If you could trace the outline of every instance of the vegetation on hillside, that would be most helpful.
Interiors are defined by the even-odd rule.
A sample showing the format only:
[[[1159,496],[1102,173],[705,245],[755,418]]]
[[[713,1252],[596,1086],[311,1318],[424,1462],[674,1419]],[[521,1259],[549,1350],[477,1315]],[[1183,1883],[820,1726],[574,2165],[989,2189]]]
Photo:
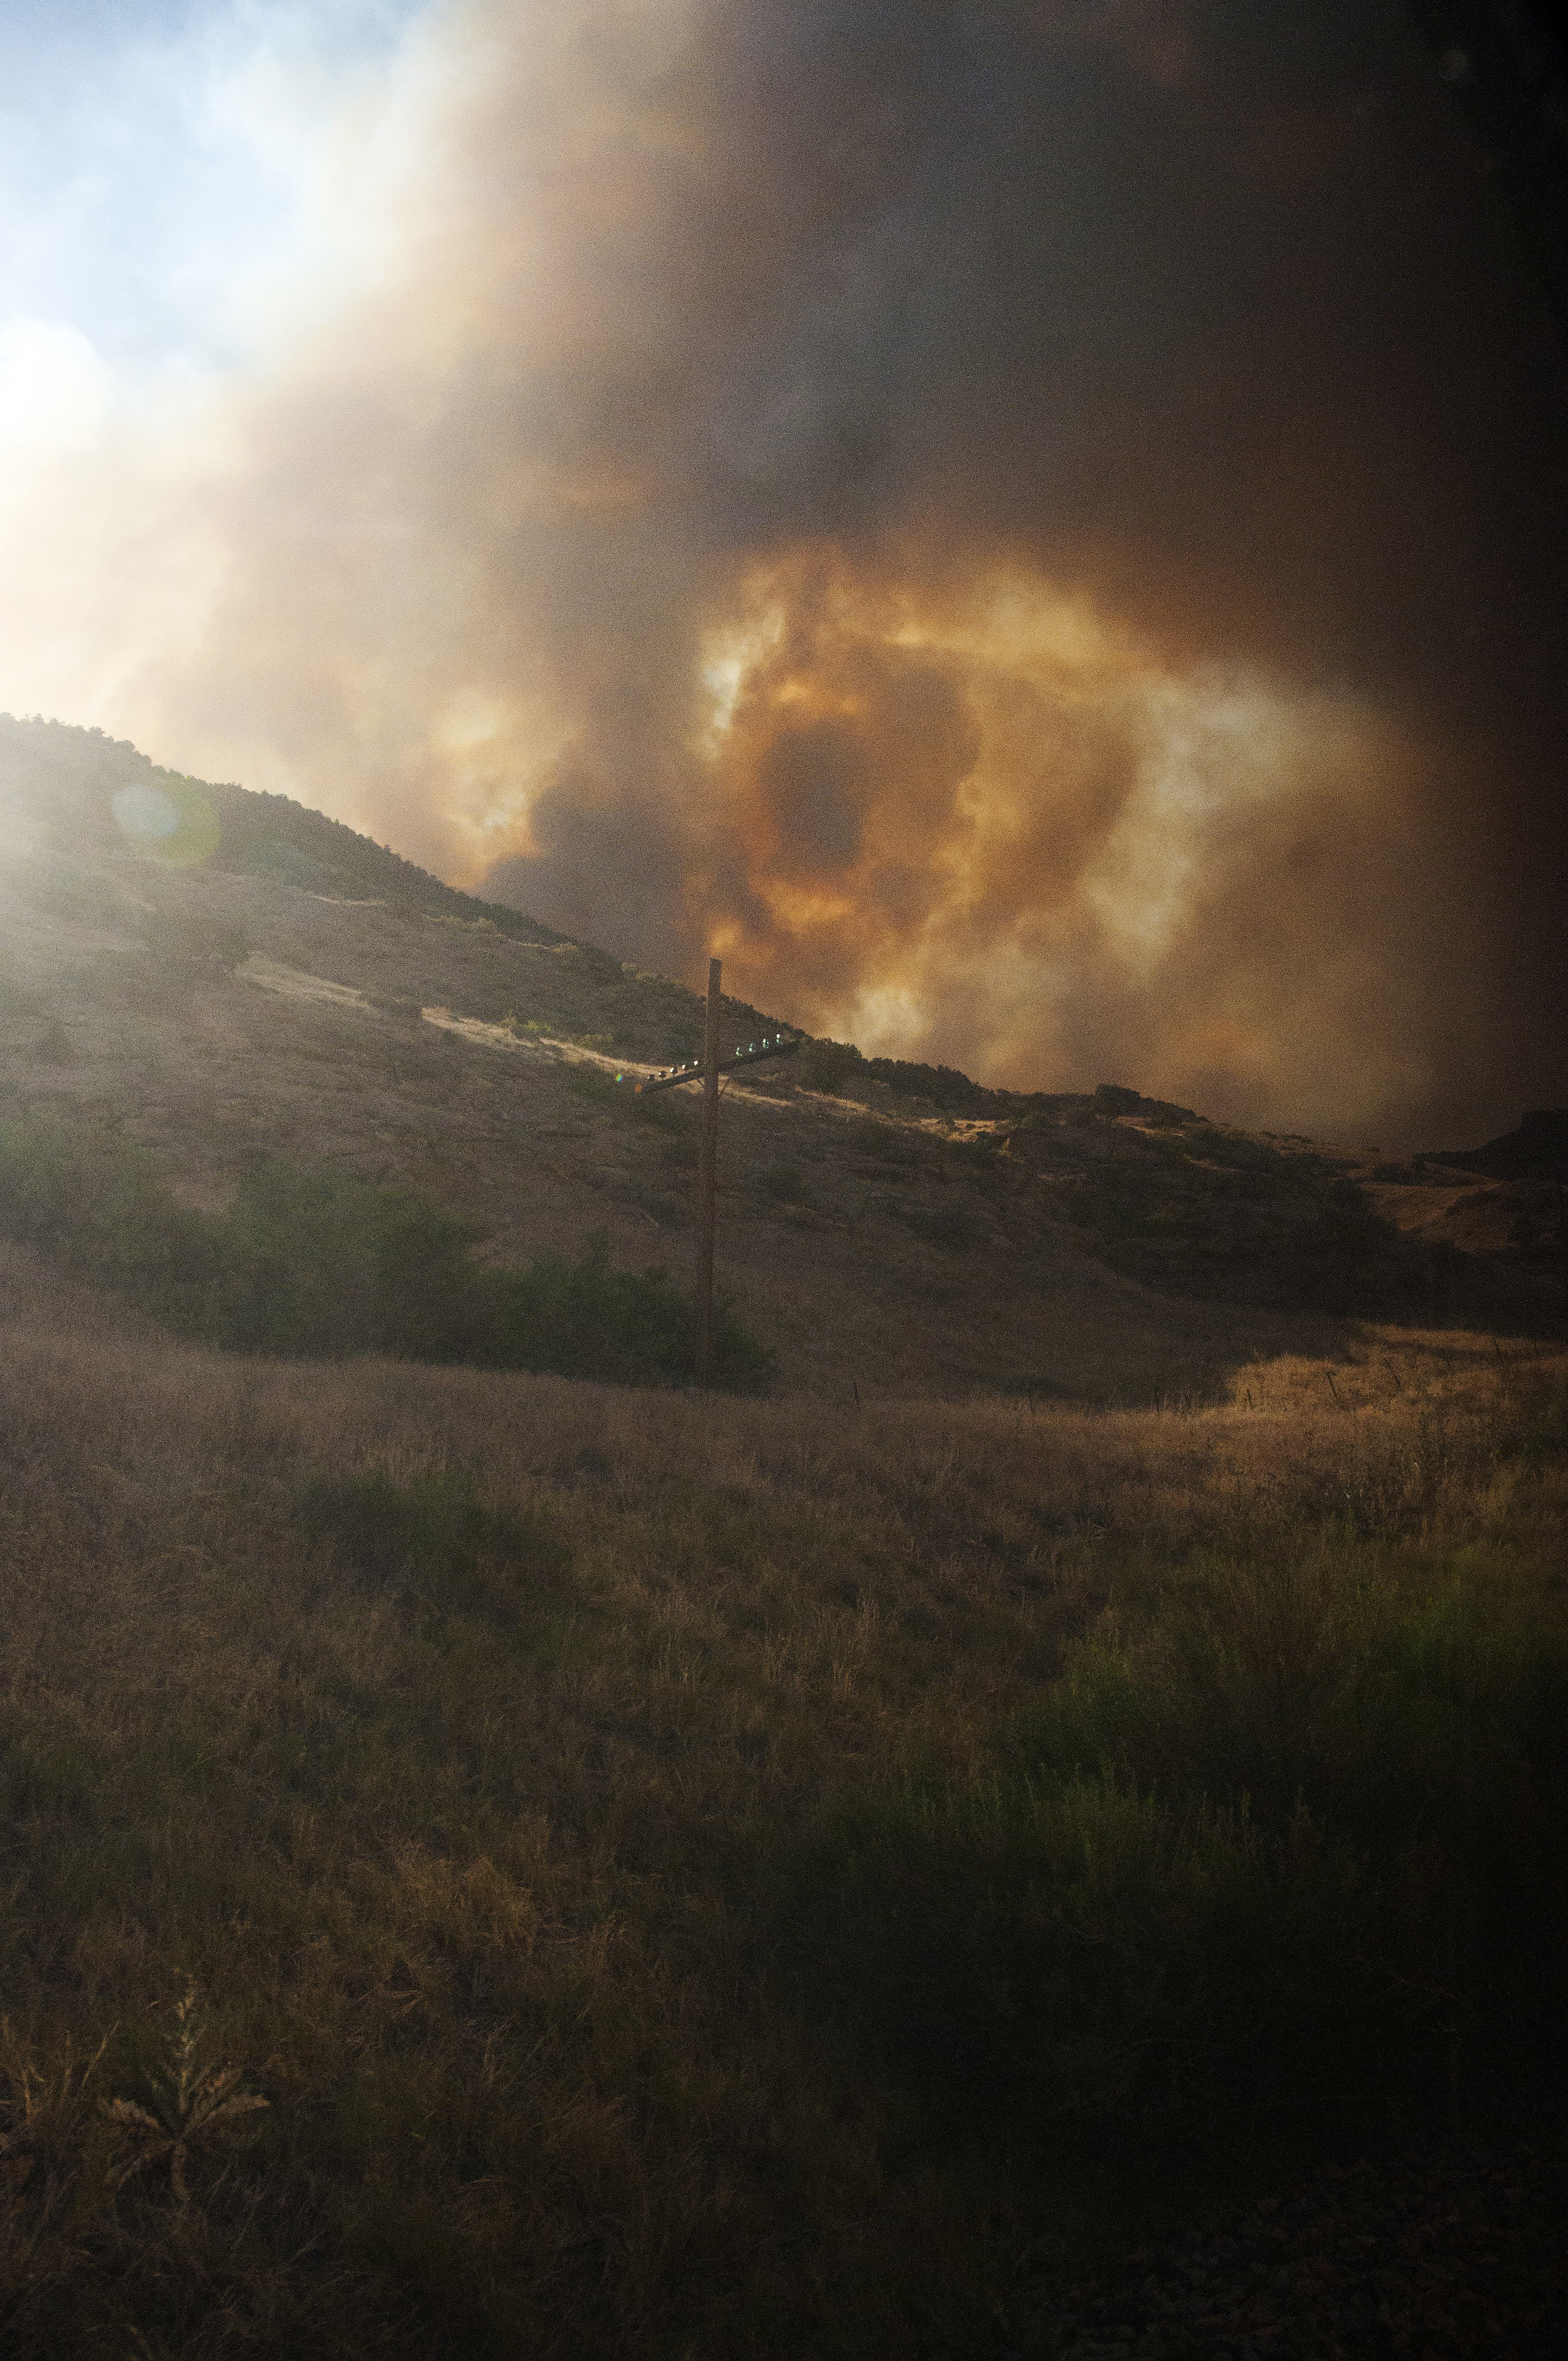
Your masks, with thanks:
[[[1189,1413],[900,1403],[850,1417],[799,1401],[710,1403],[448,1367],[258,1362],[129,1337],[111,1339],[14,1266],[0,1390],[7,1594],[0,1836],[0,2332],[19,2361],[127,2349],[178,2356],[832,2356],[1048,2351],[1011,2309],[1012,2270],[1065,2273],[1212,2192],[1387,2124],[1469,2124],[1546,2082],[1559,2062],[1568,1639],[1561,1571],[1568,1440],[1562,1357],[1384,1334],[1354,1363],[1253,1365],[1228,1406]]]
[[[1348,1312],[1386,1311],[1420,1298],[1427,1271],[1338,1161],[1300,1143],[1285,1144],[1229,1130],[1174,1107],[1152,1117],[1131,1093],[1103,1092],[1035,1114],[1011,1127],[1003,1150],[1010,1163],[1044,1180],[1069,1221],[1094,1239],[1097,1252],[1112,1268],[1173,1292]]]
[[[663,1065],[696,1053],[703,1024],[698,994],[508,909],[463,894],[354,831],[291,800],[179,777],[101,735],[0,719],[0,767],[40,841],[7,882],[22,958],[9,1000],[12,1044],[0,1087],[32,1098],[36,1069],[112,1120],[123,1084],[103,1052],[153,1069],[202,1068],[203,1085],[181,1092],[181,1123],[156,1124],[171,1160],[223,1166],[232,1141],[212,1136],[231,1008],[215,1027],[190,1020],[235,972],[317,973],[349,988],[403,1036],[423,1009],[500,1029],[470,1054],[553,1036],[602,1054]],[[812,1170],[808,1201],[758,1188],[751,1198],[854,1235],[886,1219],[905,1235],[883,1240],[895,1261],[915,1238],[948,1259],[981,1249],[1048,1283],[1060,1272],[1064,1245],[1164,1295],[1359,1315],[1465,1316],[1540,1329],[1562,1323],[1565,1268],[1548,1114],[1480,1154],[1501,1173],[1530,1170],[1534,1188],[1508,1180],[1494,1216],[1408,1202],[1416,1180],[1448,1178],[1443,1159],[1371,1170],[1298,1138],[1248,1135],[1120,1085],[1069,1094],[998,1092],[943,1066],[864,1056],[850,1043],[806,1038],[785,1071],[759,1075],[761,1092],[794,1100],[794,1136],[765,1161]],[[357,1081],[377,1057],[367,1035],[305,1045],[281,1018],[274,1038]],[[663,1228],[682,1218],[656,1172],[628,1179],[621,1198]],[[752,1038],[774,1021],[729,999],[726,1038]],[[846,1101],[875,1119],[883,1146],[842,1157],[866,1127],[844,1120]],[[516,1059],[507,1088],[521,1097],[540,1072]],[[905,1172],[892,1184],[864,1163],[891,1164],[897,1132]],[[468,1125],[486,1082],[462,1072]],[[390,1085],[401,1098],[417,1052]]]
[[[339,1173],[301,1171],[274,1161],[245,1180],[226,1213],[204,1213],[178,1202],[148,1157],[60,1122],[0,1124],[0,1234],[42,1249],[71,1273],[122,1293],[177,1332],[241,1352],[326,1357],[371,1353],[417,1360],[537,1370],[635,1385],[689,1382],[695,1367],[691,1301],[659,1268],[635,1272],[612,1268],[602,1239],[575,1260],[545,1253],[522,1268],[498,1268],[475,1259],[476,1227],[411,1191],[373,1187]],[[716,1324],[714,1378],[723,1388],[764,1390],[772,1379],[771,1357],[728,1311]]]

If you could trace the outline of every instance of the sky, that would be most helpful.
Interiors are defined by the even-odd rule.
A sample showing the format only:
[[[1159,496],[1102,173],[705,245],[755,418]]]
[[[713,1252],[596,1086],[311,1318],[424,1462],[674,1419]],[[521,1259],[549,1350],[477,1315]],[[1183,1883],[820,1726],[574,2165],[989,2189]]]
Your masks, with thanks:
[[[102,727],[177,770],[296,795],[462,883],[688,982],[718,952],[730,988],[790,1023],[1024,1089],[1124,1082],[1232,1121],[1388,1146],[1466,1144],[1567,1094],[1568,363],[1508,218],[1398,0],[159,0],[38,7],[0,0],[0,708]]]

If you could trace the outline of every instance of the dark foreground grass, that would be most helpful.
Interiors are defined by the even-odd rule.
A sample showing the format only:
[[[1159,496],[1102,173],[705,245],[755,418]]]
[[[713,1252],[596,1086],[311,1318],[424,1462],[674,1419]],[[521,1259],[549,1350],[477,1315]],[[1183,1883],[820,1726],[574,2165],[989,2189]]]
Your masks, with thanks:
[[[1400,1393],[1331,1412],[1319,1371],[1249,1371],[1259,1411],[1091,1415],[1010,1405],[889,1406],[847,1425],[806,1404],[708,1403],[471,1370],[247,1362],[88,1331],[19,1320],[0,1362],[4,1595],[0,2323],[15,2354],[801,2356],[994,2354],[1019,2254],[1078,2261],[1232,2182],[1388,2123],[1473,2119],[1555,2068],[1564,1839],[1562,1373],[1508,1368],[1457,1341],[1400,1355]]]
[[[937,1781],[850,1807],[817,1851],[780,1939],[802,1961],[802,1987],[846,2022],[953,2138],[1002,2123],[1048,2157],[1069,2143],[1124,2160],[1193,2153],[1203,2141],[1255,2142],[1281,2127],[1336,2136],[1407,2108],[1430,2118],[1527,2094],[1556,2047],[1568,1949],[1568,1893],[1558,1867],[1568,1831],[1568,1636],[1560,1598],[1508,1546],[1390,1544],[1339,1528],[1178,1565],[1164,1594],[1112,1616],[1068,1652],[1061,1675],[1008,1735],[996,1773],[965,1787]]]

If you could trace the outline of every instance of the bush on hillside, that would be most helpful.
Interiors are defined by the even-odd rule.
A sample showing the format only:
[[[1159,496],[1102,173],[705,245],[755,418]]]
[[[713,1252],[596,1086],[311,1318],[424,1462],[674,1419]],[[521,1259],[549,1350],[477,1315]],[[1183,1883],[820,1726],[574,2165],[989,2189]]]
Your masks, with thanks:
[[[857,1080],[864,1080],[862,1056],[856,1046],[826,1038],[806,1040],[796,1055],[791,1077],[806,1090],[838,1095]]]
[[[695,1341],[691,1303],[658,1268],[636,1274],[611,1267],[602,1234],[576,1262],[546,1253],[523,1269],[486,1274],[494,1281],[491,1349],[475,1357],[504,1365],[621,1383],[679,1384],[689,1380],[695,1370]],[[729,1391],[762,1392],[772,1383],[774,1357],[720,1305],[716,1317],[714,1345],[715,1381]]]
[[[0,1232],[36,1246],[91,1282],[115,1289],[180,1332],[232,1350],[321,1358],[375,1352],[416,1360],[532,1369],[620,1383],[683,1384],[695,1374],[694,1319],[687,1297],[657,1268],[637,1272],[613,1268],[602,1235],[576,1261],[548,1253],[523,1268],[493,1268],[474,1259],[475,1225],[414,1192],[274,1164],[245,1180],[228,1212],[212,1215],[178,1204],[146,1153],[57,1123],[0,1125]],[[715,1336],[714,1380],[729,1390],[764,1391],[773,1379],[773,1356],[721,1307]]]

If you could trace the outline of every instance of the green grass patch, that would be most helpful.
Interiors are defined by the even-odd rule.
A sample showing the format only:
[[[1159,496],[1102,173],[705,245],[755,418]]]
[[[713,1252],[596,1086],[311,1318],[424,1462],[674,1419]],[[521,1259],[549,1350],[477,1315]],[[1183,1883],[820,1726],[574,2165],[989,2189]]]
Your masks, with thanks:
[[[912,2092],[945,2144],[976,2132],[1035,2156],[1069,2148],[1135,2169],[1145,2158],[1196,2157],[1212,2138],[1321,2137],[1405,2110],[1431,2115],[1526,2090],[1555,2041],[1568,1908],[1557,1866],[1568,1843],[1568,1637],[1560,1599],[1508,1551],[1378,1546],[1331,1528],[1302,1546],[1195,1558],[1140,1609],[1111,1614],[1071,1650],[1061,1675],[1007,1739],[1002,1767],[970,1785],[914,1784],[853,1808],[811,1854],[784,1913],[803,1989]]]

